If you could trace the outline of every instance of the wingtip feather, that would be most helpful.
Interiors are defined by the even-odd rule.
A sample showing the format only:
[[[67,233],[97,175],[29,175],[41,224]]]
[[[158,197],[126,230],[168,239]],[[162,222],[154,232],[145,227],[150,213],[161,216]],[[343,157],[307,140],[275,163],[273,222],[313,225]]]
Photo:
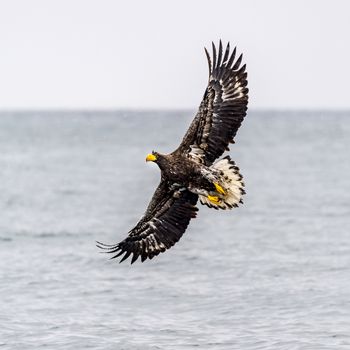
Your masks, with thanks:
[[[206,48],[204,47],[205,52],[207,59],[209,71],[209,77],[210,77],[212,70],[212,65],[210,55]]]
[[[226,64],[229,57],[230,49],[230,44],[228,41],[226,48],[223,60],[223,62],[221,63]]]
[[[216,48],[214,42],[212,42],[212,46],[213,58],[213,70],[215,70],[216,66],[217,59]]]

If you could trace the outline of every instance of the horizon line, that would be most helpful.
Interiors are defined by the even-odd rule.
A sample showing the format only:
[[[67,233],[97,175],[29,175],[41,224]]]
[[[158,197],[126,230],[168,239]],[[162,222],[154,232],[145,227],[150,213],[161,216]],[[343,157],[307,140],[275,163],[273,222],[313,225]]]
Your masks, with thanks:
[[[156,107],[152,108],[148,107],[142,108],[133,107],[107,108],[100,107],[100,108],[86,108],[75,107],[71,108],[61,107],[56,108],[0,108],[0,114],[9,113],[57,113],[61,112],[70,113],[98,113],[127,112],[192,112],[197,110],[199,108],[163,108],[165,107],[158,108]],[[350,112],[350,108],[318,108],[320,107],[314,108],[309,107],[299,108],[273,108],[262,107],[260,108],[248,108],[247,113],[252,112],[340,112],[338,113]]]

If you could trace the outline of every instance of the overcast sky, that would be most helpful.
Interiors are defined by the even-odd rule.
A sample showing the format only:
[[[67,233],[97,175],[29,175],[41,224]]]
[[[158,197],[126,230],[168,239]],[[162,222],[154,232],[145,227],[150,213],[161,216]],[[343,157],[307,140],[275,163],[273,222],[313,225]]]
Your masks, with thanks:
[[[341,109],[350,108],[350,43],[350,1],[275,0],[181,1],[149,0],[145,1],[69,0],[10,0],[6,1],[0,0],[0,109],[57,108],[196,108],[199,104],[207,82],[207,65],[203,47],[220,38],[238,46],[239,51],[243,52],[248,71],[251,108],[330,108]]]

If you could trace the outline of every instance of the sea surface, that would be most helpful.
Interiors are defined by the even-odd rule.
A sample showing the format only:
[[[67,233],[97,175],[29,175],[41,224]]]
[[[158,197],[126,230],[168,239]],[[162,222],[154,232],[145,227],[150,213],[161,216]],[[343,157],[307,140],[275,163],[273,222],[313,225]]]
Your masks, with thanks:
[[[96,248],[95,240],[113,244],[123,239],[142,214],[159,180],[159,170],[156,165],[144,162],[146,154],[153,150],[165,153],[173,150],[179,143],[195,111],[42,112],[0,113],[0,349],[116,349],[120,350],[187,349],[249,350],[350,349],[350,112],[313,111],[303,112],[249,112],[230,151],[245,178],[247,194],[244,205],[234,210],[225,212],[202,207],[182,238],[172,249],[150,261],[120,264]]]

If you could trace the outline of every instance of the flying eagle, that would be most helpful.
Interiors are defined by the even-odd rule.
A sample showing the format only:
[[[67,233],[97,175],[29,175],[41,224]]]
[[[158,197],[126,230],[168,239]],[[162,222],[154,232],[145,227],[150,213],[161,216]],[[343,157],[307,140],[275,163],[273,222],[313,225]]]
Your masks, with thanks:
[[[207,50],[205,49],[209,67],[209,81],[198,111],[178,148],[170,154],[163,154],[154,151],[146,156],[146,161],[156,162],[161,171],[161,180],[144,214],[134,228],[130,230],[127,237],[117,244],[109,245],[97,242],[97,246],[112,254],[112,259],[124,255],[119,262],[125,261],[132,253],[131,264],[140,257],[142,262],[155,256],[173,246],[183,235],[191,219],[196,217],[198,209],[196,205],[199,197],[200,203],[215,209],[231,209],[242,203],[242,197],[245,193],[243,180],[238,168],[233,160],[228,156],[216,161],[224,152],[229,150],[229,143],[234,143],[234,137],[246,114],[248,101],[248,95],[246,65],[241,65],[242,54],[236,59],[236,47],[231,53],[229,42],[224,53],[221,40],[218,49],[212,43],[212,61]]]

